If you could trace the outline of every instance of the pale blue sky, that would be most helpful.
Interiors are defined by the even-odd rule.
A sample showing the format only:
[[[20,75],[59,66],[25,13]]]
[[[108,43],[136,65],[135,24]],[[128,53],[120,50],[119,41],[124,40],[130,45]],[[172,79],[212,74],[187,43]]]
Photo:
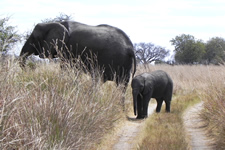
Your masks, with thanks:
[[[60,12],[65,14],[72,15],[74,20],[80,22],[91,25],[108,24],[115,26],[126,32],[131,39],[133,43],[142,42],[150,42],[164,47],[173,51],[173,47],[169,41],[176,36],[182,34],[191,34],[197,39],[203,39],[205,42],[211,38],[217,36],[225,38],[225,0],[116,0],[112,1],[100,0],[43,0],[1,0],[0,7],[0,18],[7,16],[11,16],[10,25],[17,26],[18,33],[24,33],[25,31],[33,29],[34,25],[47,18],[53,18],[59,15]]]

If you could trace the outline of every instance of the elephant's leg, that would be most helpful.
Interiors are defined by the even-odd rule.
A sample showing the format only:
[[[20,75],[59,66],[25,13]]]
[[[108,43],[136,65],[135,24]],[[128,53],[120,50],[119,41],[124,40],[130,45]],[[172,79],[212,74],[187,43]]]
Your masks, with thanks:
[[[137,119],[140,119],[144,117],[142,117],[143,115],[143,99],[141,95],[139,94],[138,93],[137,102]]]
[[[166,108],[166,112],[170,112],[170,108],[172,96],[172,87],[170,90],[169,89],[165,98]]]
[[[123,87],[124,89],[124,93],[125,93],[128,86],[128,84],[130,80],[130,70],[128,70],[124,68],[121,66],[118,66],[114,68],[117,68],[114,74],[112,74],[112,68],[109,68],[108,72],[110,73],[110,77],[112,81],[115,81],[116,78],[116,83],[118,87],[119,85]]]
[[[157,113],[161,111],[162,103],[163,103],[163,99],[162,98],[158,98],[156,99],[157,103],[156,111]]]
[[[68,62],[65,60],[61,59],[60,63],[60,67],[62,70],[66,70],[68,67]]]
[[[170,107],[171,101],[169,100],[167,100],[165,101],[166,105],[166,112],[170,112]]]
[[[116,80],[117,87],[120,87],[121,90],[123,95],[122,96],[122,103],[123,111],[125,111],[125,98],[127,87],[129,82],[129,78],[123,78],[123,76],[121,75],[116,76],[116,77],[113,75],[107,74],[107,76],[105,72],[104,77],[104,82],[108,81],[106,80],[110,80],[112,81]],[[107,71],[109,72],[108,69]],[[110,72],[111,74],[111,69]],[[118,74],[117,72],[116,74]]]
[[[151,98],[152,94],[151,93],[147,93],[149,94],[143,96],[143,118],[147,118],[148,114],[148,108],[149,102]]]
[[[125,113],[125,92],[123,92],[122,95],[121,104],[122,102],[122,108]]]
[[[120,88],[122,92],[122,103],[123,111],[125,111],[125,101],[126,91],[127,87],[125,86],[120,86]]]

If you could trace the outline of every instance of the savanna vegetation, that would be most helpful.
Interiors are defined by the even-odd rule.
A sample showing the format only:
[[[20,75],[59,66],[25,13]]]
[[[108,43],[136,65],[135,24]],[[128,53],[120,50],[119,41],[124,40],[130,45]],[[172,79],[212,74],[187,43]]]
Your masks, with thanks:
[[[114,130],[115,125],[124,120],[126,114],[132,111],[132,101],[131,88],[129,87],[126,94],[126,109],[124,113],[121,103],[122,95],[120,87],[116,87],[115,82],[107,82],[104,84],[98,80],[94,81],[80,70],[68,68],[62,72],[58,64],[53,63],[47,64],[37,64],[35,69],[29,69],[22,71],[16,62],[7,60],[0,68],[1,91],[0,100],[1,113],[0,126],[0,145],[1,149],[88,149],[96,149],[103,139],[104,140],[106,135]],[[174,90],[171,108],[171,113],[166,113],[163,108],[161,113],[153,115],[147,119],[138,144],[138,149],[188,149],[188,144],[184,130],[182,116],[186,108],[202,100],[205,102],[203,111],[200,115],[204,120],[208,133],[213,140],[218,149],[224,149],[224,139],[225,135],[224,130],[225,125],[224,118],[225,102],[223,98],[224,94],[224,83],[220,81],[225,80],[225,70],[224,66],[179,66],[157,65],[146,68],[139,66],[137,74],[142,72],[151,71],[159,69],[164,70],[170,75],[174,82]]]
[[[6,53],[13,48],[13,46],[17,44],[17,42],[21,40],[21,35],[17,34],[17,32],[15,30],[16,27],[12,26],[10,26],[8,22],[10,18],[11,17],[6,17],[4,18],[0,18],[0,49],[1,55]]]
[[[105,134],[111,130],[119,119],[123,117],[121,101],[122,95],[120,87],[116,87],[113,81],[105,84],[97,80],[93,82],[91,78],[80,70],[82,69],[68,69],[62,71],[59,66],[59,64],[47,64],[37,65],[35,70],[29,69],[22,71],[17,63],[12,61],[7,61],[0,68],[0,79],[1,83],[0,90],[0,112],[1,116],[0,121],[0,149],[89,149],[99,143]]]
[[[174,89],[173,98],[171,106],[171,113],[167,114],[164,110],[163,112],[158,114],[154,114],[146,120],[146,123],[141,135],[140,136],[140,141],[137,148],[145,150],[147,149],[162,150],[172,149],[176,150],[181,149],[189,149],[190,147],[186,138],[185,130],[183,124],[183,114],[187,108],[201,101],[204,101],[204,108],[202,112],[200,112],[200,116],[203,120],[205,129],[207,130],[208,135],[214,142],[215,149],[224,149],[225,143],[224,139],[225,137],[225,122],[224,117],[225,111],[224,89],[225,85],[223,81],[225,80],[225,66],[202,66],[198,65],[186,66],[182,66],[157,65],[155,66],[151,66],[147,69],[142,68],[141,70],[139,67],[139,72],[153,71],[159,69],[165,70],[170,75],[174,82]]]
[[[213,64],[215,65],[224,64],[225,58],[225,52],[224,54],[225,48],[225,39],[221,37],[216,37],[210,38],[207,42],[203,42],[201,39],[197,39],[192,35],[186,34],[182,34],[178,36],[177,36],[170,41],[171,43],[175,48],[174,50],[175,54],[175,63],[178,64],[207,64],[205,65]]]
[[[79,68],[66,68],[62,71],[57,63],[42,63],[40,64],[28,63],[26,71],[20,69],[17,61],[12,59],[3,59],[3,57],[22,37],[15,32],[15,28],[7,24],[8,18],[0,19],[0,53],[1,51],[0,73],[0,149],[98,149],[104,140],[106,135],[114,130],[115,125],[124,120],[126,114],[132,111],[132,98],[130,85],[126,93],[126,108],[124,113],[121,103],[123,95],[121,87],[116,87],[114,82],[107,82],[103,84],[100,79],[100,72],[99,75],[99,80],[93,80]],[[174,82],[174,87],[173,98],[171,106],[171,113],[164,113],[154,114],[146,120],[146,123],[141,135],[137,149],[188,149],[188,144],[184,130],[182,116],[186,108],[200,101],[204,101],[204,108],[200,115],[204,122],[210,138],[213,139],[216,149],[225,149],[225,102],[224,98],[225,94],[225,66],[219,66],[225,62],[224,44],[224,39],[219,37],[212,38],[205,43],[200,40],[196,40],[193,36],[181,34],[170,41],[175,47],[175,62],[178,64],[192,64],[191,66],[187,65],[158,65],[152,66],[148,65],[151,55],[157,61],[161,62],[164,57],[168,55],[168,51],[161,47],[150,43],[142,43],[136,44],[136,53],[139,61],[143,63],[138,66],[136,75],[140,73],[160,69],[165,71],[170,75]],[[69,19],[71,17],[62,15],[61,18]],[[152,51],[158,53],[163,55],[152,55]],[[47,19],[42,22],[48,22],[52,20]],[[206,65],[192,65],[194,64],[208,64]],[[143,59],[149,59],[149,61],[141,60]],[[149,57],[145,57],[148,52]]]

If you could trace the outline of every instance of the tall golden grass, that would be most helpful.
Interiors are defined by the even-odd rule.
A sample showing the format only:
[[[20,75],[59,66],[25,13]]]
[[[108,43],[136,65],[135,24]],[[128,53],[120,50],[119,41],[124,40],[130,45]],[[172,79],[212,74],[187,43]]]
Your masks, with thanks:
[[[8,61],[0,66],[0,145],[0,149],[96,149],[96,146],[102,141],[104,137],[124,115],[123,109],[121,105],[121,100],[123,96],[121,88],[116,86],[114,82],[107,82],[103,84],[99,79],[94,81],[79,68],[65,68],[61,70],[58,64],[53,63],[37,65],[23,72],[15,61]],[[147,119],[144,132],[139,143],[139,149],[187,149],[188,145],[185,136],[182,120],[182,116],[185,109],[197,101],[204,100],[204,108],[201,115],[205,122],[211,138],[213,138],[218,149],[224,149],[225,129],[225,122],[224,118],[225,112],[224,90],[225,72],[225,66],[179,66],[157,65],[146,68],[138,66],[136,75],[143,72],[147,72],[160,69],[165,71],[170,75],[173,80],[174,84],[173,100],[171,106],[171,113],[165,113],[164,108],[161,113],[155,114]],[[126,94],[126,106],[129,106],[128,111],[132,111],[132,100],[131,89],[129,85]]]
[[[54,63],[48,64],[37,65],[35,70],[31,69],[24,71],[21,70],[18,64],[12,61],[8,61],[0,66],[0,116],[0,149],[89,149],[101,141],[104,135],[112,128],[113,128],[117,120],[123,117],[122,108],[120,102],[122,98],[122,94],[120,87],[116,87],[114,83],[110,83],[103,84],[100,80],[95,80],[94,83],[90,77],[82,72],[81,69],[69,68],[60,69],[59,65]]]
[[[210,78],[208,87],[203,90],[204,94],[202,98],[204,101],[204,109],[201,113],[202,118],[205,122],[206,128],[207,126],[208,136],[214,141],[213,143],[216,149],[220,150],[225,149],[225,74],[224,67],[221,67],[220,70],[213,70],[212,68],[212,72],[210,74],[211,78]]]

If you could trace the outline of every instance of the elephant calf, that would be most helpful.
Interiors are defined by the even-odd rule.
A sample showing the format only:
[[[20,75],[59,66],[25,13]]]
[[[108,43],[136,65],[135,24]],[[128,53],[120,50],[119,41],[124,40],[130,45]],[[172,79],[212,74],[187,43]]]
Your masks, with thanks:
[[[144,73],[134,77],[131,84],[132,88],[133,99],[134,111],[135,116],[137,112],[137,119],[145,118],[147,117],[148,109],[148,105],[151,98],[155,98],[157,101],[157,105],[156,112],[160,112],[163,101],[164,100],[166,104],[166,111],[170,113],[170,105],[172,97],[173,85],[173,83],[171,79],[167,73],[163,71],[159,70],[149,73]]]

